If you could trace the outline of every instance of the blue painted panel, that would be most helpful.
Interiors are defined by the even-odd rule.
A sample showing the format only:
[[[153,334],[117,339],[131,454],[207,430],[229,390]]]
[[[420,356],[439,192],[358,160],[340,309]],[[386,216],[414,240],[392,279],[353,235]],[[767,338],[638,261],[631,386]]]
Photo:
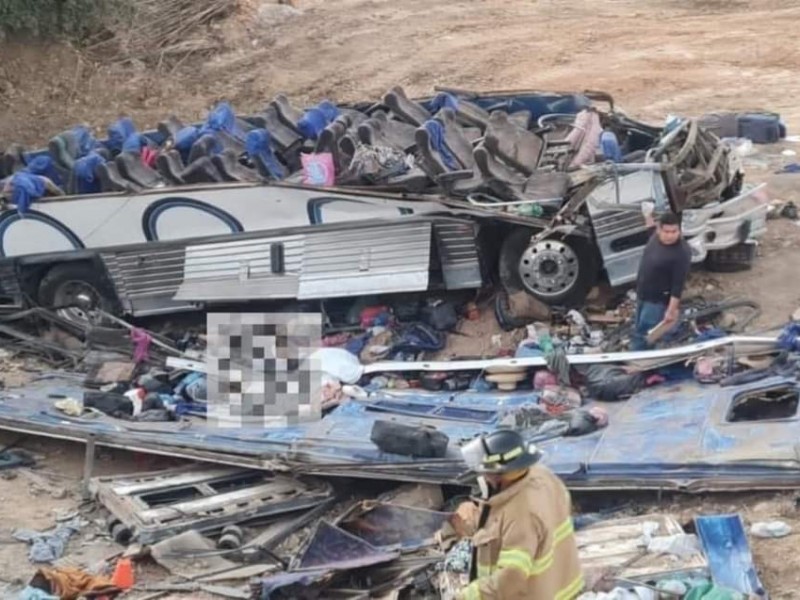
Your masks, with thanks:
[[[741,519],[738,515],[701,516],[695,519],[697,532],[708,560],[712,579],[719,586],[750,596],[766,597],[766,592],[758,577],[744,528]]]

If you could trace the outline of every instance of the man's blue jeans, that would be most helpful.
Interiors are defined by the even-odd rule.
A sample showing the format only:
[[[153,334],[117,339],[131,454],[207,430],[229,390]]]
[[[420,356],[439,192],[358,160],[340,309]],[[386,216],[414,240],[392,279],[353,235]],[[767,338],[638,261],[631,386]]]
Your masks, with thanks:
[[[650,349],[646,339],[649,331],[661,322],[666,314],[667,304],[642,301],[638,301],[635,318],[634,329],[631,342],[631,351],[637,351]]]

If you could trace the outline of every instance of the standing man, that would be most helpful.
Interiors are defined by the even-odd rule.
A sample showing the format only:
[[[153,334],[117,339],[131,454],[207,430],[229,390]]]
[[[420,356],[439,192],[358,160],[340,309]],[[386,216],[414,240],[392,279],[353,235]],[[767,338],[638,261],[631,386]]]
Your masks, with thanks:
[[[487,484],[477,505],[465,503],[458,512],[456,531],[472,533],[473,551],[471,583],[459,592],[458,600],[521,600],[525,599],[572,600],[582,592],[584,585],[573,528],[570,495],[560,479],[545,467],[534,464],[540,459],[540,453],[530,451],[522,436],[514,430],[498,430],[473,442],[473,448],[479,445],[480,463],[476,468]]]
[[[691,265],[691,250],[687,242],[682,238],[679,220],[676,214],[670,212],[660,215],[656,224],[652,217],[653,204],[646,203],[642,208],[648,226],[655,225],[655,232],[646,244],[637,276],[637,307],[631,349],[635,351],[649,349],[647,340],[648,332],[663,321],[665,326],[674,327],[679,321],[681,297]]]

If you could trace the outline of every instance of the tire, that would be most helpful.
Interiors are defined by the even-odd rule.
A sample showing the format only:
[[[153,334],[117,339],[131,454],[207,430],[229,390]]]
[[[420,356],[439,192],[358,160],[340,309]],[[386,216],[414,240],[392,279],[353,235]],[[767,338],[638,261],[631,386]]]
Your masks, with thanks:
[[[495,316],[498,323],[503,331],[513,331],[526,326],[531,320],[520,319],[512,315],[509,305],[508,291],[504,290],[500,290],[496,295],[494,304]]]
[[[561,239],[546,239],[540,242],[534,247],[530,247],[531,230],[526,228],[517,228],[511,232],[504,242],[500,253],[499,272],[501,283],[510,294],[523,290],[549,305],[570,307],[582,305],[592,287],[598,280],[599,262],[596,249],[590,240],[576,237]]]
[[[85,262],[74,262],[54,266],[41,279],[39,284],[37,298],[40,305],[55,311],[63,318],[74,323],[84,326],[97,324],[83,308],[73,307],[73,298],[80,295],[89,297],[91,307],[100,309],[111,314],[119,314],[119,303],[113,287],[106,277],[95,265]]]

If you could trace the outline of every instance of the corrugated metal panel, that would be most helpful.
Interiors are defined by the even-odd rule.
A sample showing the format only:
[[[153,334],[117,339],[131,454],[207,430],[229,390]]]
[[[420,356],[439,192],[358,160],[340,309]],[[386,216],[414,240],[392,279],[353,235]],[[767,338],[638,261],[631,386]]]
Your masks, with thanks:
[[[9,261],[0,263],[0,287],[4,295],[15,295],[21,293],[19,282],[13,261]]]
[[[595,231],[595,235],[599,238],[613,235],[623,233],[629,234],[646,227],[643,215],[638,211],[608,211],[592,216],[592,221]]]
[[[187,247],[184,280],[175,297],[181,300],[204,301],[231,301],[264,298],[292,298],[297,296],[299,275],[302,269],[304,237],[299,235],[255,239],[191,246]],[[277,243],[283,244],[284,273],[280,274],[273,273],[271,263],[272,246]]]
[[[173,246],[162,247],[157,246],[139,250],[101,253],[101,257],[116,289],[118,295],[126,310],[138,315],[151,314],[187,307],[187,303],[174,302],[173,296],[183,280],[184,248]]]
[[[102,253],[101,256],[119,293],[132,298],[173,293],[182,280],[183,273],[184,249],[179,247],[145,249],[129,252]]]
[[[435,224],[436,239],[445,285],[449,289],[461,289],[482,286],[482,280],[476,242],[476,227],[475,223],[446,222]]]
[[[428,221],[375,227],[364,227],[344,231],[322,232],[307,236],[305,242],[302,273],[300,279],[299,298],[304,299],[408,291],[421,291],[427,289],[429,277],[431,234],[431,225]]]

